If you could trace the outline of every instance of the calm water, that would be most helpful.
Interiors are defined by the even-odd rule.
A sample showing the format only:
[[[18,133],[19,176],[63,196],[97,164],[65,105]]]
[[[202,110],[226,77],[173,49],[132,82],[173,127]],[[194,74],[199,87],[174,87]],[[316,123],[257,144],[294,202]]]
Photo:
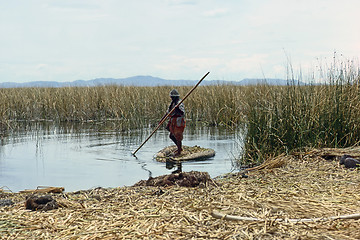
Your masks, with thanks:
[[[146,138],[152,132],[153,128],[121,132],[113,131],[110,127],[106,129],[93,125],[84,125],[74,124],[65,126],[29,126],[22,131],[6,136],[2,136],[0,147],[0,187],[6,187],[15,192],[26,189],[34,189],[38,186],[57,186],[65,187],[65,191],[73,191],[98,187],[107,187],[130,186],[140,180],[171,173],[177,168],[167,169],[166,164],[154,161],[154,155],[163,148],[172,144],[167,131],[160,128],[153,136],[138,152],[135,157],[131,154]],[[233,159],[239,155],[240,149],[240,133],[213,128],[190,129],[186,128],[184,135],[183,145],[192,146],[196,145],[214,149],[216,153],[215,157],[206,160],[183,163],[182,171],[206,171],[213,177],[233,171]]]

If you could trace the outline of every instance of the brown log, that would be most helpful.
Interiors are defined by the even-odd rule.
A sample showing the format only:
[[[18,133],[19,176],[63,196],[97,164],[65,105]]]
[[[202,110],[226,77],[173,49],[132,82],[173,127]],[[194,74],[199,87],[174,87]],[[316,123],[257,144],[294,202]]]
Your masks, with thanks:
[[[48,187],[42,188],[44,187],[39,187],[36,189],[29,189],[21,191],[19,192],[22,193],[61,193],[65,190],[64,187]]]

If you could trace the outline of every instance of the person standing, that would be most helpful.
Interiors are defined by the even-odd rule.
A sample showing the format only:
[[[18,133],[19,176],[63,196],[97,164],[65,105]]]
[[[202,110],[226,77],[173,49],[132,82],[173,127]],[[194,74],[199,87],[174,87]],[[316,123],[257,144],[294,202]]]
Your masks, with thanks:
[[[185,116],[185,108],[182,102],[172,113],[169,117],[170,117],[170,119],[166,127],[166,129],[170,132],[169,136],[172,141],[176,144],[177,148],[175,152],[175,156],[176,156],[180,155],[183,149],[182,148],[183,133],[186,125]],[[175,89],[174,89],[170,92],[170,96],[172,100],[170,104],[168,109],[168,113],[181,101],[179,92]]]

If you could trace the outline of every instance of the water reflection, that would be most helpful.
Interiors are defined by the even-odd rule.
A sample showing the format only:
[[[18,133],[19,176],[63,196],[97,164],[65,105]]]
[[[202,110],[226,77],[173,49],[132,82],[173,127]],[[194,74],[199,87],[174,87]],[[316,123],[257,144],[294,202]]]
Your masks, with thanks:
[[[169,173],[181,167],[183,171],[207,171],[213,177],[231,171],[233,155],[239,156],[241,133],[215,128],[185,128],[183,144],[190,146],[198,145],[203,147],[216,149],[216,156],[206,161],[196,161],[183,163],[182,166],[172,166],[168,164],[156,162],[153,158],[157,151],[172,144],[165,129],[159,129],[154,135],[139,151],[135,157],[131,154],[146,138],[152,132],[152,128],[123,131],[117,131],[112,124],[72,124],[60,125],[50,124],[30,124],[17,131],[2,137],[0,149],[0,186],[7,186],[13,191],[35,188],[39,186],[60,186],[65,187],[66,191],[73,191],[81,189],[87,189],[99,186],[104,187],[114,187],[134,184],[140,180]]]
[[[177,167],[177,169],[171,173],[178,173],[182,172],[182,162],[176,162],[168,160],[166,162],[166,168],[171,170],[172,169],[176,167]]]

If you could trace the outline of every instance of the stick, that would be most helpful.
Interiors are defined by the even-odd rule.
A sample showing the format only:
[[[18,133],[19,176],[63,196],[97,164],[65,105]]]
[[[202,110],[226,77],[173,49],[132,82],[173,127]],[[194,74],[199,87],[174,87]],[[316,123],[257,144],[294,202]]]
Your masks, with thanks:
[[[144,142],[131,154],[134,156],[135,156],[136,152],[149,140],[152,136],[160,127],[165,121],[175,110],[183,102],[196,88],[207,76],[210,72],[207,72],[199,81],[185,96],[169,113],[165,116],[163,118],[159,124],[158,125]]]
[[[244,217],[224,214],[216,211],[212,211],[211,215],[215,218],[233,221],[258,221],[262,222],[266,221],[287,222],[295,223],[302,222],[309,222],[324,221],[328,221],[340,219],[360,219],[360,213],[353,214],[347,215],[335,216],[319,218],[311,218],[291,219],[283,219],[279,218],[275,219],[265,219],[250,217]]]

